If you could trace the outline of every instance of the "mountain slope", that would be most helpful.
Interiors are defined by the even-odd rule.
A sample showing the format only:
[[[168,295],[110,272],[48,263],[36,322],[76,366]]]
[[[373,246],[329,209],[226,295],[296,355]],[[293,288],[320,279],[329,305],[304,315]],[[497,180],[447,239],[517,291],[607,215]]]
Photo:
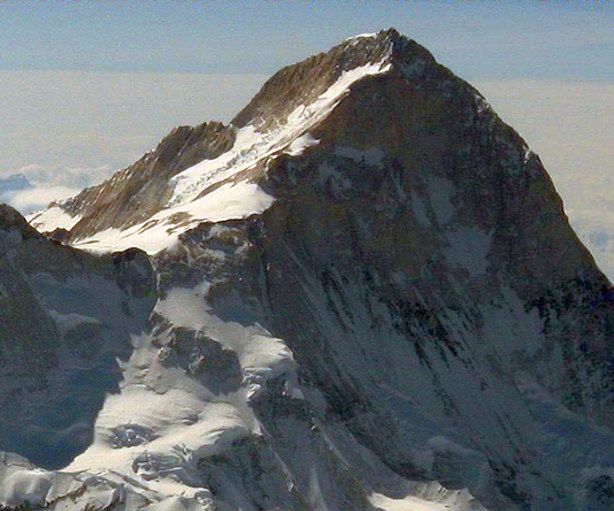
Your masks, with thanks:
[[[356,38],[276,73],[228,127],[210,124],[176,130],[153,152],[105,182],[30,219],[35,228],[53,231],[59,219],[70,228],[61,236],[68,244],[94,251],[122,250],[134,245],[151,253],[157,277],[158,299],[143,334],[135,340],[118,389],[102,405],[91,444],[60,473],[48,473],[50,493],[57,494],[60,477],[91,474],[103,480],[117,508],[178,509],[442,509],[521,510],[606,509],[614,503],[612,472],[614,291],[566,222],[561,202],[538,158],[512,129],[503,123],[476,90],[436,62],[428,51],[392,30]],[[11,461],[11,477],[22,477],[26,461]],[[39,501],[53,502],[49,493],[40,492]],[[89,488],[79,490],[84,498],[94,498]]]
[[[0,444],[3,450],[16,450],[36,462],[55,468],[62,467],[91,442],[94,421],[107,392],[116,392],[122,376],[115,357],[126,358],[131,352],[130,335],[139,333],[146,327],[148,314],[155,302],[155,283],[152,268],[144,254],[134,249],[111,256],[96,257],[58,244],[40,235],[14,210],[0,204],[0,348],[0,405],[3,411],[0,421]]]

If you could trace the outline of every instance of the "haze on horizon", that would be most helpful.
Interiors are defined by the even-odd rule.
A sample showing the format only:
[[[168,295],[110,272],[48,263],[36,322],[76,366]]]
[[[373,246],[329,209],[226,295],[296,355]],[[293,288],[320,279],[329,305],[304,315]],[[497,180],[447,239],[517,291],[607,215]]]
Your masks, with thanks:
[[[98,182],[142,155],[174,126],[213,120],[229,121],[273,71],[327,48],[349,36],[392,26],[427,47],[439,61],[476,86],[540,156],[563,198],[571,222],[609,277],[614,279],[614,150],[610,141],[614,117],[614,69],[613,4],[508,2],[486,3],[363,3],[358,6],[333,2],[307,3],[280,2],[272,3],[235,2],[224,4],[158,2],[154,4],[82,3],[43,3],[7,1],[0,4],[0,47],[5,49],[0,60],[0,108],[4,122],[0,135],[0,178],[23,172],[35,187],[3,197],[25,213]]]

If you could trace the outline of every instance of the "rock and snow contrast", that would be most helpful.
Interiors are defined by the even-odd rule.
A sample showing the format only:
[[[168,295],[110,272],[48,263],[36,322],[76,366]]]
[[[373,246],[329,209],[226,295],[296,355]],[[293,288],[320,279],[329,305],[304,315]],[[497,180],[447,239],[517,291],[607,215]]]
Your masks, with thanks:
[[[0,504],[9,509],[122,510],[515,511],[605,510],[614,508],[614,291],[567,223],[561,201],[539,159],[515,131],[500,120],[477,90],[437,63],[427,49],[391,30],[349,38],[334,49],[278,71],[228,126],[214,122],[174,129],[152,152],[104,182],[29,218],[30,226],[9,207],[0,211],[0,400]]]

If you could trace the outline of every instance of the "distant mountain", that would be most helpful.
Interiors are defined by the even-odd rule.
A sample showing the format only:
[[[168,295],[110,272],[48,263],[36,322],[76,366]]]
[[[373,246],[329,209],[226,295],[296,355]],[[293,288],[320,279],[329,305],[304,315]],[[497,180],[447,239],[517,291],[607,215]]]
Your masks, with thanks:
[[[7,214],[1,239],[10,240],[0,276],[10,308],[0,308],[0,331],[7,331],[0,371],[5,409],[11,410],[0,431],[0,450],[11,451],[0,464],[0,504],[14,506],[24,501],[48,509],[245,510],[464,510],[517,511],[606,510],[614,508],[614,290],[566,221],[561,200],[538,157],[512,128],[503,123],[478,91],[437,62],[425,48],[392,30],[358,36],[276,73],[228,126],[215,122],[175,129],[150,153],[102,183],[29,218],[31,225],[60,241],[50,242]],[[134,246],[150,254],[151,267],[141,250],[115,254]],[[75,248],[106,254],[98,258]]]
[[[15,174],[4,178],[0,177],[0,200],[4,200],[4,198],[15,192],[21,191],[33,188],[33,186],[23,174]]]

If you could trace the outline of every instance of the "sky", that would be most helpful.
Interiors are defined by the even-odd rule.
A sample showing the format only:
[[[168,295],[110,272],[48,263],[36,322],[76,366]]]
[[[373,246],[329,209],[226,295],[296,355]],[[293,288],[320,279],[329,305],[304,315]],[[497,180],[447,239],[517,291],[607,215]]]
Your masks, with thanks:
[[[35,187],[12,195],[11,202],[25,212],[97,182],[141,156],[174,126],[214,119],[227,122],[249,100],[269,75],[283,66],[325,50],[349,36],[392,26],[427,47],[439,61],[478,87],[504,119],[517,129],[540,155],[562,195],[573,225],[607,273],[614,278],[614,150],[610,141],[614,123],[614,2],[498,2],[302,1],[291,2],[105,1],[53,1],[39,2],[0,0],[0,178],[23,172]]]
[[[441,61],[463,76],[475,79],[511,77],[606,80],[614,80],[612,27],[614,10],[611,2],[575,2],[496,1],[490,2],[310,1],[276,2],[254,1],[209,2],[187,1],[99,1],[59,1],[37,2],[7,0],[0,5],[0,46],[3,50],[0,67],[4,69],[70,69],[74,70],[270,74],[281,66],[332,46],[342,38],[358,33],[375,31],[392,26],[431,49]]]

